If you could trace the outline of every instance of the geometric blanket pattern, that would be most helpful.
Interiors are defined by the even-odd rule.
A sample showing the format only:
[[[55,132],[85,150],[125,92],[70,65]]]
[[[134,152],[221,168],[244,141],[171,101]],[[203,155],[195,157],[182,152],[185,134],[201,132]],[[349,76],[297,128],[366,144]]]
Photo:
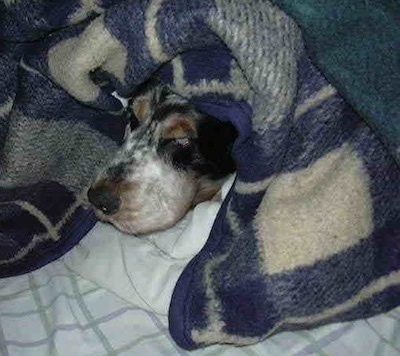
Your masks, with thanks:
[[[125,122],[120,103],[110,93],[115,90],[120,96],[129,96],[138,85],[155,73],[181,95],[188,97],[200,110],[234,124],[239,134],[232,153],[238,166],[236,180],[217,217],[205,247],[188,265],[177,283],[171,302],[169,317],[171,335],[182,348],[192,349],[215,343],[250,344],[281,331],[315,327],[327,323],[361,318],[389,310],[400,303],[400,173],[395,154],[357,112],[313,64],[296,23],[272,3],[264,0],[205,0],[200,2],[179,0],[83,1],[21,1],[3,1],[1,12],[3,45],[0,54],[0,71],[4,79],[0,89],[0,227],[0,277],[27,272],[59,257],[80,240],[95,221],[91,212],[82,207],[83,196],[98,168],[110,158],[121,139]]]

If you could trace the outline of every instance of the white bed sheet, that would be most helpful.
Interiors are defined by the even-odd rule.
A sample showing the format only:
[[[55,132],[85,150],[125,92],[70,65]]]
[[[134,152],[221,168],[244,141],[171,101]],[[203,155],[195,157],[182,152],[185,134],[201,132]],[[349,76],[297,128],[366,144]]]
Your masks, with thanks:
[[[227,194],[234,180],[233,175],[225,183],[221,192],[220,198],[200,204],[174,227],[166,231],[140,237],[134,237],[120,232],[110,225],[99,223],[95,226],[76,248],[71,251],[64,259],[69,268],[85,278],[94,282],[112,292],[132,304],[162,315],[167,315],[172,292],[178,278],[186,265],[200,250],[205,243],[212,227],[213,222],[223,199]]]

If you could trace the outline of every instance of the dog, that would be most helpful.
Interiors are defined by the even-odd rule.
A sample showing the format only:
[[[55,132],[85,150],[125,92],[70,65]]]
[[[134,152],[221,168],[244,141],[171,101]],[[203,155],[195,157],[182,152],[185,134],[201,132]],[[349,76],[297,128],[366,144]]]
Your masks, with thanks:
[[[130,122],[127,126],[123,143],[109,165],[103,169],[88,191],[87,196],[99,219],[112,224],[123,232],[136,235],[150,233],[172,227],[192,208],[201,202],[209,200],[219,192],[225,177],[235,171],[235,163],[232,157],[232,149],[237,136],[237,131],[231,123],[221,121],[194,108],[187,99],[175,93],[168,87],[153,80],[140,88],[128,103]]]

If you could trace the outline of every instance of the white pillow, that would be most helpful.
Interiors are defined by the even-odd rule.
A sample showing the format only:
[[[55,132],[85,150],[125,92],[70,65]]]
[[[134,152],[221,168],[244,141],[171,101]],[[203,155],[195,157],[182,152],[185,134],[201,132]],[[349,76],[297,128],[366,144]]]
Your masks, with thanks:
[[[216,215],[234,180],[232,175],[223,185],[220,198],[216,200],[204,202],[198,205],[191,211],[175,226],[168,230],[138,237],[122,233],[110,225],[98,222],[83,240],[67,254],[63,258],[65,264],[83,277],[92,281],[114,293],[128,302],[151,311],[161,314],[167,315],[172,292],[178,278],[186,265],[200,250],[204,246],[212,227]]]

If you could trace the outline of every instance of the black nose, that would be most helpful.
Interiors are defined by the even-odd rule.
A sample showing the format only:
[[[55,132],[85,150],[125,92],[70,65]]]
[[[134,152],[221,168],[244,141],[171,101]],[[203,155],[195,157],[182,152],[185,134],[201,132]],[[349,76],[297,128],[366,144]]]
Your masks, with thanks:
[[[101,186],[96,188],[90,188],[87,194],[89,201],[93,206],[102,211],[105,215],[110,215],[114,213],[119,209],[120,203],[120,199],[112,193],[108,187],[104,186]]]

